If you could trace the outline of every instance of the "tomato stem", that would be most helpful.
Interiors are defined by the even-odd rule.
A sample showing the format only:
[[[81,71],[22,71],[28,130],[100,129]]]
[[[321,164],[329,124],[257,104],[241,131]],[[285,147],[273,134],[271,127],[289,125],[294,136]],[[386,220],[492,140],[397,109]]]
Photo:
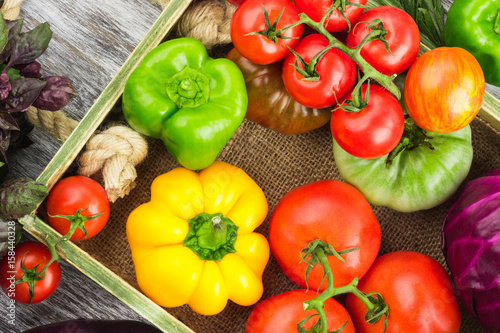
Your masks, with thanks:
[[[317,311],[320,317],[321,324],[320,333],[327,333],[327,321],[326,314],[324,310],[324,302],[332,297],[343,294],[352,293],[362,301],[367,308],[367,312],[365,316],[365,320],[370,323],[375,323],[384,317],[384,332],[387,328],[387,318],[389,314],[388,306],[381,294],[377,293],[366,294],[357,288],[359,280],[356,276],[348,285],[338,287],[334,287],[333,277],[333,273],[327,257],[327,253],[325,253],[325,244],[329,246],[326,242],[319,241],[320,246],[315,246],[311,251],[310,249],[312,242],[309,245],[308,249],[302,251],[312,255],[310,262],[314,264],[319,262],[323,269],[327,277],[327,288],[318,296],[308,301],[304,302],[304,310],[309,310],[313,309]]]
[[[299,22],[307,24],[313,28],[327,39],[331,46],[343,52],[356,62],[361,69],[365,76],[373,79],[379,83],[390,92],[399,100],[401,97],[401,93],[397,86],[394,84],[393,79],[397,76],[388,76],[381,73],[368,63],[360,54],[363,44],[360,44],[357,48],[353,49],[349,48],[328,32],[324,26],[324,19],[320,22],[316,22],[309,17],[304,12],[299,14],[300,19]],[[371,40],[377,36],[383,36],[383,30],[381,30],[379,26],[377,29],[372,29],[365,39],[365,43]]]

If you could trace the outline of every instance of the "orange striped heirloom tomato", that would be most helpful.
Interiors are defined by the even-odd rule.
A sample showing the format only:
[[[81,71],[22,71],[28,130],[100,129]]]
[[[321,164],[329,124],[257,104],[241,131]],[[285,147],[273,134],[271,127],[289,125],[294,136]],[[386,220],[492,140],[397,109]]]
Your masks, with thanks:
[[[127,235],[131,250],[139,286],[146,296],[163,307],[174,307],[187,304],[195,311],[204,315],[212,315],[221,312],[225,307],[229,299],[240,305],[248,306],[257,302],[263,294],[262,274],[269,258],[269,244],[263,235],[253,232],[264,220],[268,212],[268,205],[263,191],[243,170],[223,162],[217,161],[199,173],[183,168],[177,168],[156,178],[151,185],[151,201],[138,206],[129,216],[127,223]]]
[[[477,60],[466,50],[456,47],[439,47],[421,55],[409,69],[404,86],[404,101],[408,114],[417,125],[425,130],[437,133],[450,133],[462,129],[472,121],[479,111],[484,97],[485,87],[485,80],[483,72]]]

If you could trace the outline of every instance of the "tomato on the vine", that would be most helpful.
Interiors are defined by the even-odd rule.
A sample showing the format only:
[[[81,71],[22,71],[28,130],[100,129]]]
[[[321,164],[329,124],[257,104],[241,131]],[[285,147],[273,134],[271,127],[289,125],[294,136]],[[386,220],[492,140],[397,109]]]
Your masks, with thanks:
[[[421,253],[410,251],[399,251],[386,254],[377,258],[368,272],[359,282],[358,289],[364,292],[377,292],[381,294],[389,307],[389,313],[386,333],[410,332],[415,333],[455,333],[459,332],[461,320],[461,314],[450,278],[444,268],[434,259]],[[357,333],[377,333],[385,331],[383,320],[372,324],[365,322],[366,307],[354,294],[348,294],[346,300],[346,306],[354,322]]]
[[[20,303],[26,304],[30,303],[30,290],[28,282],[21,282],[12,287],[15,282],[22,278],[25,274],[21,267],[21,260],[22,265],[25,269],[40,272],[51,259],[51,255],[50,251],[44,244],[32,241],[28,241],[20,243],[16,246],[12,255],[9,253],[0,261],[0,285],[8,297]],[[61,270],[60,265],[56,262],[52,262],[46,271],[44,278],[35,282],[33,299],[31,300],[31,304],[41,302],[51,295],[57,288],[61,279]]]
[[[47,198],[46,206],[49,224],[62,235],[66,235],[70,230],[71,224],[70,220],[75,219],[74,223],[82,224],[88,234],[86,235],[80,228],[76,229],[70,239],[76,241],[93,237],[99,233],[104,227],[109,219],[110,211],[110,204],[106,193],[102,186],[96,181],[90,178],[82,176],[71,176],[61,180],[51,189]],[[90,219],[93,215],[95,217]]]
[[[294,50],[302,59],[306,64],[307,69],[295,54],[291,53],[285,58],[282,75],[285,86],[290,95],[299,103],[308,107],[321,109],[335,105],[338,101],[342,101],[354,86],[357,78],[357,68],[355,62],[344,53],[336,48],[331,48],[319,58],[318,55],[329,46],[328,40],[323,36],[319,34],[313,34],[303,38]],[[295,66],[298,66],[301,70],[305,70],[308,73],[300,73]]]
[[[330,32],[340,32],[349,29],[349,25],[352,28],[362,14],[364,9],[365,8],[347,4],[344,11],[345,19],[337,8],[326,21],[326,29]],[[332,0],[295,0],[295,5],[299,11],[303,12],[313,20],[319,23],[323,17],[331,7],[333,2]],[[349,2],[361,5],[362,6],[366,5],[367,0],[350,0]],[[346,20],[349,20],[349,24]]]
[[[376,19],[380,19],[387,31],[386,39],[391,53],[388,52],[384,44],[381,40],[373,40],[367,43],[362,47],[361,52],[362,57],[377,70],[383,74],[388,75],[398,74],[408,69],[417,58],[420,46],[420,35],[419,30],[415,22],[411,16],[401,9],[389,6],[379,6],[371,9],[363,13],[360,17],[358,22],[348,34],[346,42],[347,46],[351,48],[355,48],[360,44],[371,29],[368,24]]]
[[[245,333],[256,333],[299,332],[297,326],[305,319],[310,316],[315,314],[315,310],[303,310],[303,303],[317,296],[316,292],[300,289],[285,292],[265,299],[257,304],[250,314],[246,323]],[[328,325],[328,332],[336,331],[345,325],[341,333],[355,333],[354,326],[350,316],[346,309],[337,301],[332,298],[328,298],[324,303],[324,309],[326,313]],[[312,317],[301,327],[310,331],[318,321],[318,316]]]
[[[485,91],[485,78],[482,70],[477,60],[466,50],[456,47],[439,47],[421,55],[410,68],[406,77],[403,94],[405,106],[410,117],[418,126],[428,131],[439,133],[449,133],[457,131],[468,125],[478,113],[482,105]]]
[[[297,45],[302,34],[303,28],[302,24],[293,27],[283,31],[279,31],[299,21],[299,12],[292,2],[285,0],[246,0],[236,10],[231,19],[230,31],[232,43],[239,53],[249,60],[259,64],[270,64],[278,61],[287,56],[290,52],[289,48],[293,48]]]
[[[302,250],[308,247],[310,242],[320,239],[329,244],[339,253],[344,252],[341,256],[345,262],[332,255],[327,257],[333,273],[334,286],[345,286],[355,277],[361,278],[368,270],[378,254],[381,241],[381,230],[378,220],[366,199],[355,187],[339,180],[322,180],[300,186],[291,190],[281,198],[271,216],[269,230],[269,240],[272,253],[288,278],[299,286],[316,290],[323,290],[327,285],[327,280],[323,275],[324,270],[320,265],[316,265],[310,270],[306,283],[306,271],[309,263],[302,261]]]
[[[336,142],[347,152],[354,156],[361,158],[377,158],[389,153],[396,147],[400,140],[403,133],[405,120],[403,110],[397,99],[383,87],[376,85],[369,85],[368,105],[358,112],[349,112],[339,108],[332,112],[330,125],[332,134]],[[362,84],[362,95],[364,99],[367,88],[367,84]],[[347,99],[352,100],[352,95]]]

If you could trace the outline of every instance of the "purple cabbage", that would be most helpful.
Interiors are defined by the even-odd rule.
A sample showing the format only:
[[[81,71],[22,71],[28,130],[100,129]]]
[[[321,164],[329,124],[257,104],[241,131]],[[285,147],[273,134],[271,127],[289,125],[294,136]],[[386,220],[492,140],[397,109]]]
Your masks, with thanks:
[[[459,297],[466,309],[488,332],[500,332],[500,169],[495,169],[485,175],[467,183],[461,195],[451,208],[445,218],[442,233],[442,249],[447,263],[452,275],[454,284]]]

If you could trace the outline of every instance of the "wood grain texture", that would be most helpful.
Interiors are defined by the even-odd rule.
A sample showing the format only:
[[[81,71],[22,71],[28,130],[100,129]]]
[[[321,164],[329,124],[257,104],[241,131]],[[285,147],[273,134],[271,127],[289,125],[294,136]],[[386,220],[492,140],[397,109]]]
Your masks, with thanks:
[[[25,26],[31,28],[42,22],[49,22],[54,32],[54,36],[47,52],[41,59],[45,75],[65,75],[72,80],[79,95],[64,109],[72,118],[80,120],[92,106],[100,94],[113,78],[132,51],[137,46],[161,12],[161,8],[148,0],[113,0],[99,1],[95,0],[71,2],[66,0],[25,0],[20,17],[25,17]],[[60,287],[51,297],[42,303],[29,306],[17,305],[16,310],[16,326],[12,327],[7,322],[7,297],[0,292],[0,333],[20,332],[32,327],[57,321],[77,318],[130,319],[145,321],[144,318],[86,276],[66,261],[62,261],[63,275]],[[35,129],[31,134],[33,145],[16,153],[12,158],[13,170],[10,177],[27,176],[37,179],[61,146],[61,144],[43,132]],[[487,90],[500,99],[500,88],[488,86]],[[452,0],[443,0],[444,8],[449,8]],[[31,236],[25,235],[24,239],[31,239]],[[26,161],[31,161],[25,167]]]

